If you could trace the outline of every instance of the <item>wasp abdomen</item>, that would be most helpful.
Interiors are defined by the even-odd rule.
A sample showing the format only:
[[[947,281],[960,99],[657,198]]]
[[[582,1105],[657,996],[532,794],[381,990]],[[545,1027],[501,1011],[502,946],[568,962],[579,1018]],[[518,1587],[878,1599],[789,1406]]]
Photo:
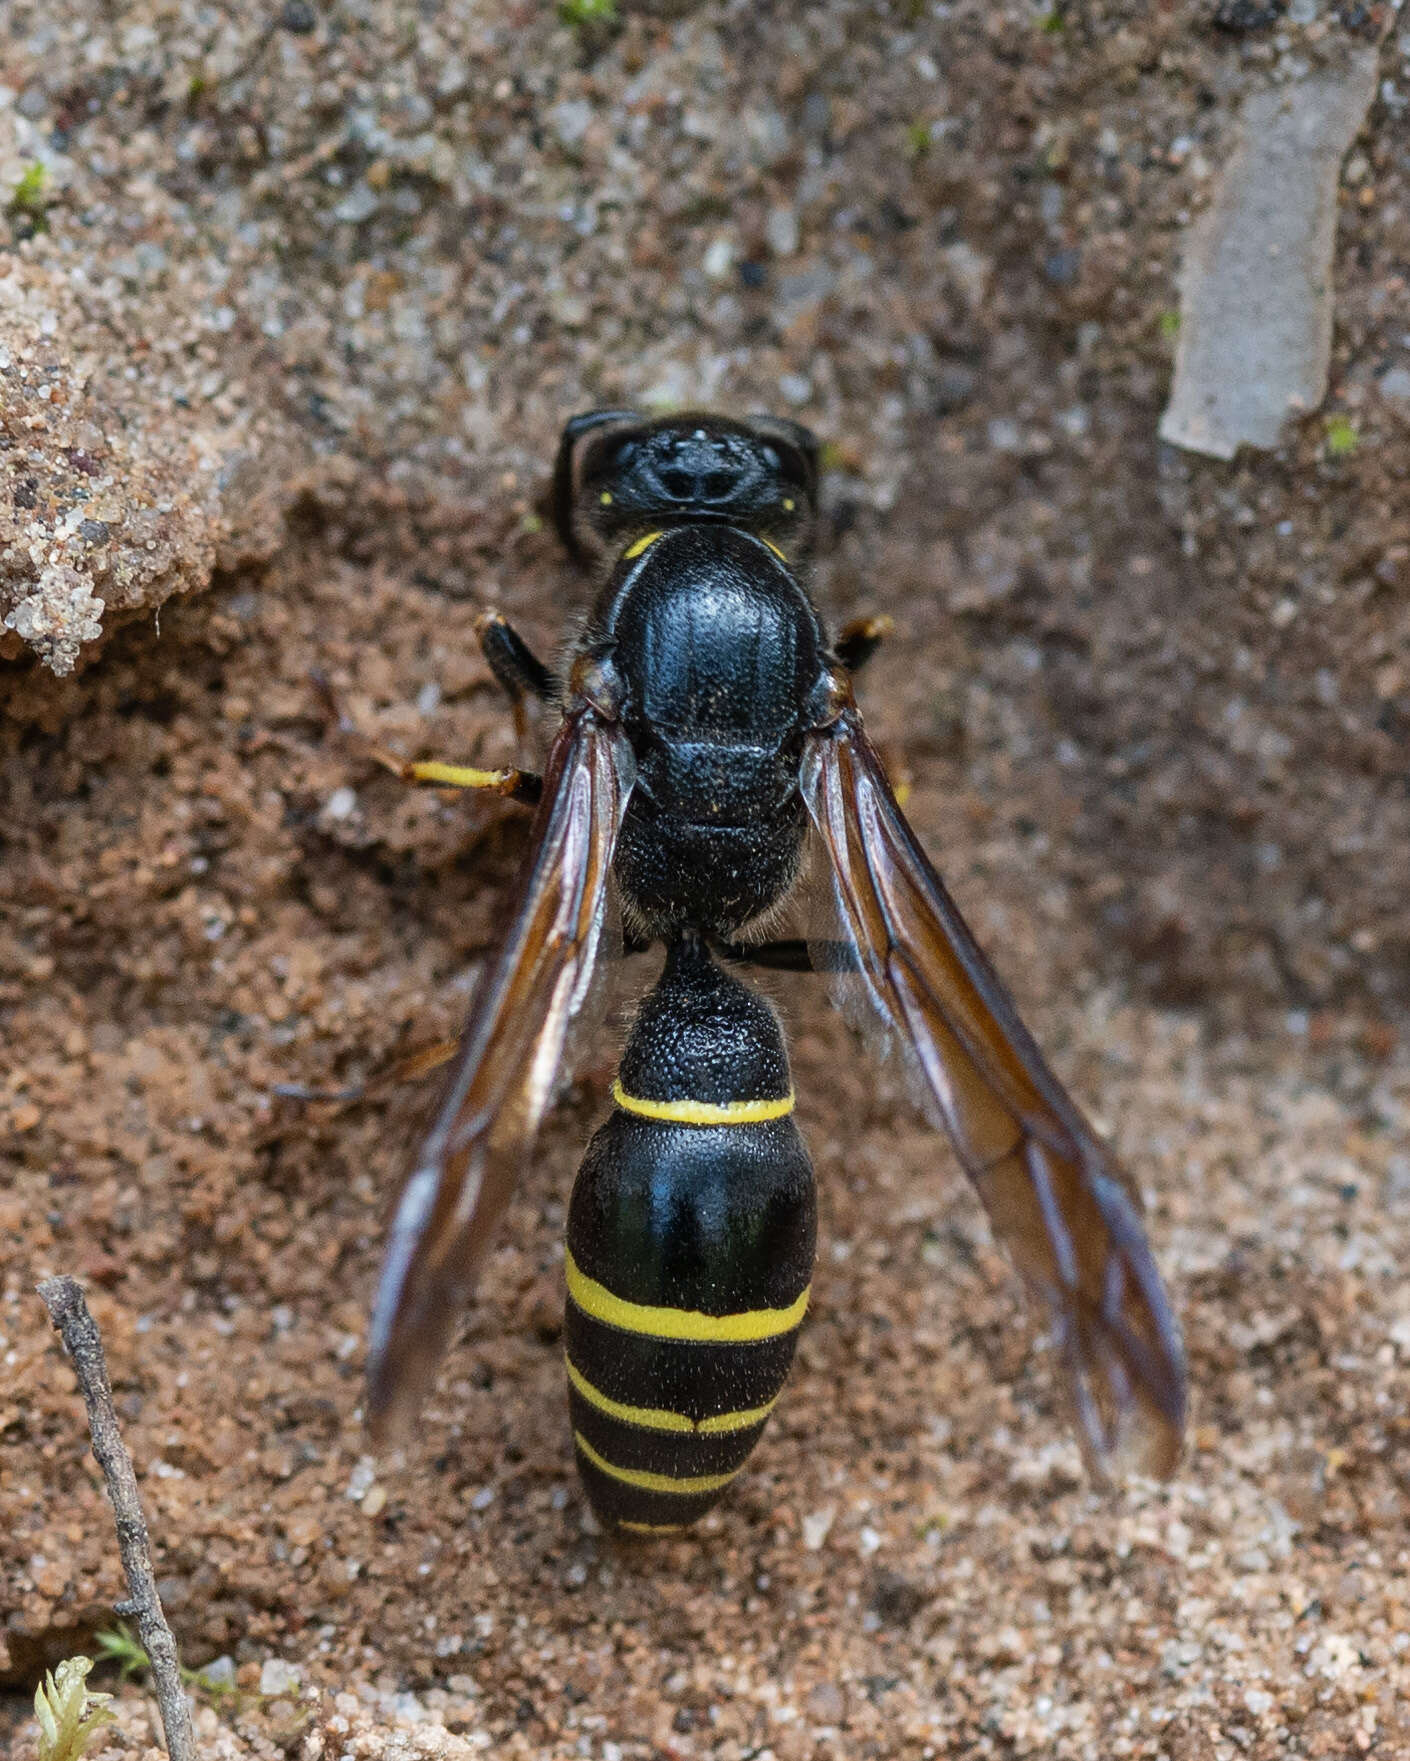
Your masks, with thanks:
[[[615,1111],[591,1142],[572,1194],[568,1224],[566,1340],[570,1405],[580,1470],[595,1511],[608,1526],[644,1529],[683,1527],[708,1509],[745,1462],[783,1386],[806,1305],[814,1253],[815,1207],[811,1165],[791,1115],[793,1100],[783,1039],[770,1009],[714,964],[697,938],[672,946],[661,980],[642,1006],[614,1090]]]

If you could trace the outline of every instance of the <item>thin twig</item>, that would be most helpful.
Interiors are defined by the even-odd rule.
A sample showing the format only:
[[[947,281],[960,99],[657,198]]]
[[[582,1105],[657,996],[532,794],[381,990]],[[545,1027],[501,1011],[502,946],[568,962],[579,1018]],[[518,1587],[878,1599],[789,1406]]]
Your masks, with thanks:
[[[149,1659],[169,1756],[172,1761],[198,1761],[189,1703],[182,1683],[176,1643],[163,1613],[152,1566],[149,1537],[130,1456],[123,1444],[113,1403],[101,1337],[76,1279],[59,1275],[41,1282],[38,1291],[71,1359],[86,1406],[94,1454],[102,1470],[115,1516],[119,1550],[130,1597],[115,1612],[135,1617],[141,1643]]]

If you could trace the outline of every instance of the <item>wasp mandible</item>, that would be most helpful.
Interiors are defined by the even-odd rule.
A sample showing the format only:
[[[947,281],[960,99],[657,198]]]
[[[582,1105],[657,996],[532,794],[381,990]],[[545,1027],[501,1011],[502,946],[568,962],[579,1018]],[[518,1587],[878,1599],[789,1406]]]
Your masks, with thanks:
[[[1084,1455],[1097,1474],[1119,1455],[1165,1475],[1179,1456],[1187,1395],[1180,1337],[1141,1225],[1137,1191],[1053,1074],[910,828],[863,727],[851,681],[880,638],[877,621],[852,624],[831,644],[804,581],[817,515],[818,443],[792,421],[594,410],[566,424],[552,477],[554,521],[569,555],[596,570],[599,591],[561,674],[544,665],[498,615],[481,624],[486,659],[519,704],[535,695],[562,715],[542,774],[407,765],[419,780],[491,787],[538,808],[508,932],[479,982],[442,1099],[397,1198],[371,1331],[369,1419],[379,1435],[425,1396],[555,1086],[570,1030],[587,1020],[617,906],[631,946],[665,945],[663,972],[638,1011],[612,1092],[614,1108],[589,1145],[570,1199],[565,1260],[567,1377],[578,1464],[596,1514],[613,1530],[678,1530],[707,1510],[742,1466],[779,1398],[808,1300],[816,1235],[812,1168],[796,1125],[787,1051],[775,1013],[730,968],[811,964],[843,1008],[899,1048],[927,1117],[946,1134],[1053,1333]],[[806,866],[815,912],[806,943],[767,939]]]

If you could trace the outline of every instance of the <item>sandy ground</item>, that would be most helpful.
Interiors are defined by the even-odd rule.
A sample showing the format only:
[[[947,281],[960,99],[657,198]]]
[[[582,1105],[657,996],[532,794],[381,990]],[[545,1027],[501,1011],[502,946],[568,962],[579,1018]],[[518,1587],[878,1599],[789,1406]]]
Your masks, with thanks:
[[[77,570],[110,600],[109,634],[59,680],[10,642],[1,665],[0,1131],[0,1728],[21,1732],[37,1673],[110,1624],[119,1571],[72,1384],[31,1287],[47,1271],[75,1271],[89,1286],[159,1547],[162,1588],[189,1663],[230,1658],[235,1691],[198,1694],[210,1753],[798,1760],[815,1756],[1409,1756],[1410,1055],[1406,1055],[1410,525],[1404,368],[1410,228],[1406,39],[1387,36],[1382,97],[1345,172],[1331,402],[1273,456],[1217,466],[1158,447],[1182,226],[1203,200],[1238,96],[1385,24],[1376,7],[1319,13],[1245,36],[1212,30],[1206,6],[661,6],[593,36],[534,6],[286,8],[240,24],[188,4],[15,4],[6,18],[7,137],[55,158],[43,219],[16,209],[0,274],[4,582],[31,588],[65,519]],[[524,840],[514,809],[406,793],[325,732],[306,680],[321,665],[364,727],[404,754],[509,759],[513,733],[472,640],[478,610],[498,603],[550,650],[582,600],[537,511],[561,417],[601,400],[782,408],[828,439],[822,602],[833,617],[887,608],[900,626],[865,682],[868,722],[913,781],[912,814],[1054,1059],[1137,1172],[1188,1344],[1196,1413],[1175,1484],[1095,1494],[1062,1425],[1050,1363],[955,1166],[801,980],[777,980],[822,1197],[816,1298],[788,1395],[736,1492],[690,1539],[626,1549],[594,1534],[570,1462],[559,1343],[562,1211],[581,1144],[604,1109],[616,1047],[609,1033],[551,1120],[414,1447],[373,1461],[358,1421],[363,1344],[385,1200],[428,1097],[400,1086],[344,1109],[277,1102],[275,1084],[356,1081],[454,1028]],[[150,1703],[128,1687],[111,1754],[147,1751]],[[80,532],[86,485],[101,485],[100,532]]]

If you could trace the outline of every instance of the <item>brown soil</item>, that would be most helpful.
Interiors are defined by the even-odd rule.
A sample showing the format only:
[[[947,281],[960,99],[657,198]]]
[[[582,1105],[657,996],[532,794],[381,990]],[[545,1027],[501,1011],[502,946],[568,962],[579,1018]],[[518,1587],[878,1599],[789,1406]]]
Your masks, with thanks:
[[[17,1730],[40,1667],[92,1645],[122,1587],[77,1399],[31,1287],[52,1270],[82,1276],[103,1329],[184,1656],[234,1659],[240,1690],[202,1716],[211,1753],[674,1757],[1410,1755],[1406,1360],[1410,1358],[1409,794],[1410,537],[1405,404],[1378,388],[1404,354],[1410,162],[1400,110],[1378,104],[1345,191],[1332,403],[1359,438],[1334,458],[1319,415],[1274,456],[1221,467],[1158,449],[1180,231],[1241,88],[1334,49],[1360,8],[1275,34],[1217,35],[1203,6],[1096,5],[1054,17],[1017,5],[659,8],[593,40],[528,4],[433,20],[399,0],[221,28],[184,6],[19,3],[2,76],[71,162],[71,179],[10,267],[30,291],[119,264],[85,347],[139,403],[226,374],[189,419],[225,434],[269,412],[280,446],[245,460],[251,505],[284,509],[279,546],[230,541],[230,486],[199,504],[223,562],[209,587],[113,632],[70,680],[13,659],[3,679],[0,1142],[0,1670]],[[823,1208],[814,1306],[786,1401],[732,1498],[688,1539],[626,1549],[595,1535],[571,1469],[558,1334],[563,1204],[616,1055],[610,1034],[550,1123],[413,1446],[373,1462],[358,1420],[364,1336],[385,1200],[427,1099],[406,1085],[339,1109],[277,1101],[276,1084],[354,1082],[455,1028],[469,974],[495,936],[524,829],[516,809],[407,792],[324,729],[306,676],[323,667],[364,729],[404,754],[511,759],[512,730],[472,636],[489,601],[550,650],[583,599],[534,512],[560,417],[581,406],[670,395],[802,416],[830,441],[822,599],[831,614],[887,608],[900,624],[863,691],[870,724],[913,780],[912,815],[1066,1080],[1105,1123],[1149,1195],[1151,1234],[1185,1323],[1197,1409],[1176,1484],[1100,1496],[1085,1482],[1012,1279],[951,1162],[801,980],[778,981]],[[151,1740],[146,1703],[131,1689],[115,1744],[134,1756]],[[1407,43],[1389,37],[1385,80],[1403,107]],[[145,332],[151,371],[120,375]]]

